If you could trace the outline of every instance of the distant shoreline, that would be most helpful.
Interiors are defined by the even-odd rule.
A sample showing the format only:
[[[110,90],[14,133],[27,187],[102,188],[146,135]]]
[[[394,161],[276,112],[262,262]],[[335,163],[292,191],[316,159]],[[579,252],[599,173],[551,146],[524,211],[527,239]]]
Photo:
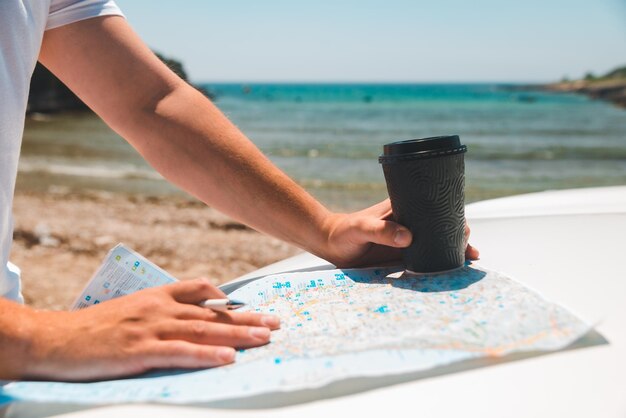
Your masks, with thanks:
[[[606,80],[582,80],[570,81],[548,84],[542,88],[547,91],[583,94],[593,99],[611,102],[615,105],[622,108],[626,108],[626,79],[610,79]]]
[[[582,79],[571,81],[566,79],[556,83],[551,83],[543,86],[543,90],[547,91],[583,94],[593,99],[610,102],[619,107],[626,108],[626,66],[622,66],[616,68],[601,76],[597,76],[590,72],[585,75]]]
[[[604,80],[582,80],[566,81],[543,84],[532,84],[518,85],[514,84],[504,85],[508,89],[514,91],[528,92],[539,91],[543,92],[564,93],[579,94],[584,95],[594,100],[599,100],[611,103],[618,107],[626,109],[626,79],[608,79]]]

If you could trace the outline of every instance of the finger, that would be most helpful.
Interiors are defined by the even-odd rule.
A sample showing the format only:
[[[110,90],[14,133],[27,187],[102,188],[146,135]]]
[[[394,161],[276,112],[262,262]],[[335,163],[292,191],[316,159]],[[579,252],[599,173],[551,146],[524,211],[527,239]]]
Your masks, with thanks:
[[[265,327],[234,325],[198,320],[177,320],[167,322],[162,325],[162,329],[158,332],[160,338],[166,340],[181,340],[201,344],[215,345],[242,348],[254,347],[266,344],[270,341],[270,330]]]
[[[470,229],[466,221],[465,220],[464,228],[464,232],[463,243],[464,247],[468,248],[467,247],[469,240],[470,233]]]
[[[478,249],[477,249],[469,244],[468,244],[466,248],[465,257],[469,260],[476,260],[478,259],[480,254],[479,253]]]
[[[184,341],[159,341],[153,345],[149,353],[141,355],[147,369],[162,368],[201,368],[214,367],[232,363],[235,359],[235,350],[231,347],[204,345],[196,344]]]
[[[381,219],[385,219],[389,218],[392,214],[391,204],[389,197],[381,202],[366,209],[360,212],[363,214],[380,218]]]
[[[194,304],[198,304],[207,299],[216,298],[226,298],[226,295],[220,290],[209,282],[208,279],[193,279],[195,280],[184,281],[165,286],[166,289],[175,300],[181,303]]]
[[[364,217],[355,221],[356,231],[360,240],[365,243],[370,242],[388,246],[401,248],[410,245],[412,238],[411,232],[406,228],[392,221],[382,220],[371,217]]]
[[[234,325],[238,325],[259,326],[266,327],[273,330],[280,328],[280,319],[274,315],[269,315],[250,312],[239,312],[214,310],[190,305],[182,305],[180,310],[176,317],[178,319],[190,320],[191,319],[208,321]]]

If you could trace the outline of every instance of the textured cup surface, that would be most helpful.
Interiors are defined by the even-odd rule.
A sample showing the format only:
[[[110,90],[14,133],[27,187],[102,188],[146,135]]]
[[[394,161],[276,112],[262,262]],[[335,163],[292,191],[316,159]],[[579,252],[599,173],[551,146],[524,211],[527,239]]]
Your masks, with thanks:
[[[410,229],[413,235],[413,240],[410,246],[403,250],[403,257],[407,270],[419,273],[428,273],[449,270],[462,266],[464,262],[465,244],[464,231],[465,227],[464,208],[464,157],[465,147],[458,142],[459,147],[438,149],[433,152],[425,152],[400,155],[383,155],[380,159],[383,169],[395,219],[399,223]]]

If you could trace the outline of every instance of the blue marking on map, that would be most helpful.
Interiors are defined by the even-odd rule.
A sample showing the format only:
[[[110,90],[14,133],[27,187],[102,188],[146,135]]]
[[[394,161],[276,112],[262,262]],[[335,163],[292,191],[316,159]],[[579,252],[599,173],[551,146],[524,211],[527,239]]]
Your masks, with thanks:
[[[382,313],[386,313],[389,312],[388,306],[386,305],[382,305],[374,310],[374,312]]]
[[[277,289],[282,289],[280,288],[286,287],[283,283],[277,282],[272,285],[272,288]]]

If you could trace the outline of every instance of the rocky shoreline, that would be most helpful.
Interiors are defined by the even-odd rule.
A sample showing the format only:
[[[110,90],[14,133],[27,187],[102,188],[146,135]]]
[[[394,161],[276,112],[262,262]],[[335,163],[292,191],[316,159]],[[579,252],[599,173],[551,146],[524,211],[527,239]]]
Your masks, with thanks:
[[[591,72],[581,79],[573,80],[563,79],[562,81],[544,84],[522,84],[504,85],[499,87],[507,90],[517,92],[536,92],[540,91],[547,92],[583,94],[595,100],[600,100],[610,102],[619,107],[626,108],[626,65],[615,69],[601,76],[594,76]],[[517,99],[525,101],[525,96],[521,96]],[[533,102],[532,97],[527,101]]]
[[[546,85],[542,87],[543,90],[555,92],[567,92],[587,95],[589,97],[596,100],[601,100],[610,102],[622,108],[626,108],[626,79],[610,79],[606,80],[580,80],[555,83]]]
[[[583,79],[575,80],[574,81],[566,80],[541,86],[541,90],[547,91],[583,94],[593,99],[607,101],[612,103],[619,107],[626,108],[626,66],[621,66],[603,75],[598,77],[591,73],[587,73]]]

